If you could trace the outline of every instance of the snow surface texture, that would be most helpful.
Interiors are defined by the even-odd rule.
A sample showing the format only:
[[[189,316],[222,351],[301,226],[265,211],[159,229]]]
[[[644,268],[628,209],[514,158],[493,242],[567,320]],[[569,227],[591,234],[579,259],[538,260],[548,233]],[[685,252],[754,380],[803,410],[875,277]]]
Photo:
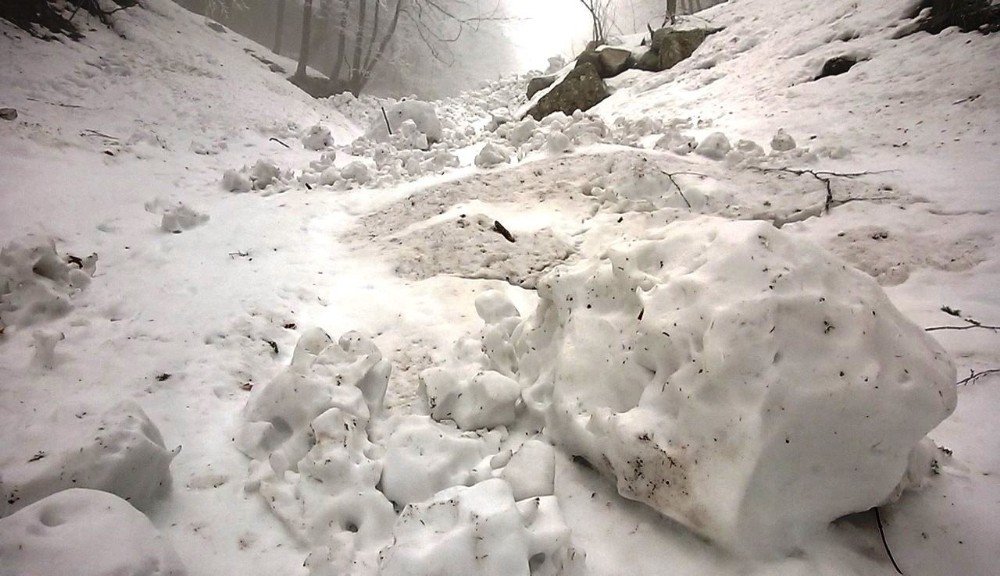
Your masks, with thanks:
[[[0,449],[0,497],[0,518],[54,493],[71,488],[89,488],[113,493],[143,510],[165,495],[171,486],[170,463],[180,448],[170,451],[166,449],[160,432],[135,402],[126,401],[112,407],[102,414],[92,414],[85,411],[73,415],[54,413],[46,421],[32,422],[29,426],[37,435],[48,437],[39,444],[43,448],[30,454],[15,443],[5,443]],[[72,430],[73,434],[51,436],[41,427],[46,424],[57,425],[66,432]]]
[[[116,576],[184,576],[188,573],[172,547],[143,514],[118,497],[103,491],[75,488],[62,491],[39,501],[11,515],[0,518],[0,576],[39,575]]]
[[[570,454],[579,455],[617,482],[619,494],[645,503],[711,539],[741,552],[786,552],[836,518],[885,503],[903,479],[913,447],[955,408],[955,368],[938,344],[900,315],[873,281],[808,244],[795,241],[767,224],[698,219],[671,225],[653,240],[613,248],[607,257],[556,269],[541,280],[539,310],[514,332],[518,371],[529,406],[545,415],[546,434]]]

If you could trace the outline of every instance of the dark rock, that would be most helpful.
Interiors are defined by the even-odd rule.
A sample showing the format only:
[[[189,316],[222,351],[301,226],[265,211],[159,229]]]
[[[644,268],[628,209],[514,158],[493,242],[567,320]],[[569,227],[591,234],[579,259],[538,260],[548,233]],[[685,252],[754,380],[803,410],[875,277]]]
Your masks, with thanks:
[[[546,94],[528,111],[528,115],[538,120],[555,112],[562,112],[570,116],[575,110],[586,111],[606,98],[609,94],[607,87],[594,65],[590,63],[583,63],[570,72],[563,81],[557,84]]]
[[[939,33],[948,27],[957,26],[964,32],[981,31],[988,34],[994,32],[1000,31],[1000,5],[993,5],[990,0],[922,0],[919,6],[919,10],[931,8],[930,17],[917,28],[933,34]]]
[[[556,79],[556,75],[554,75],[535,77],[529,80],[526,92],[527,97],[529,100],[540,91],[546,89],[554,83]]]
[[[604,41],[592,40],[586,46],[584,52],[594,52],[600,47],[604,45]]]
[[[680,30],[669,28],[663,28],[653,33],[651,47],[659,55],[658,70],[662,71],[670,69],[680,62],[691,56],[707,37],[709,31],[704,29]]]
[[[653,50],[651,49],[644,52],[637,60],[635,68],[649,72],[659,72],[659,55]]]
[[[595,50],[586,50],[577,57],[575,65],[577,67],[586,64],[592,64],[597,70],[600,75],[600,58],[598,52]]]
[[[17,110],[13,108],[0,108],[0,119],[11,121],[16,120],[18,116]]]
[[[603,78],[610,78],[618,75],[634,66],[635,62],[631,51],[625,49],[606,47],[597,52],[599,63],[598,70]]]
[[[224,34],[228,32],[226,28],[222,25],[214,21],[210,21],[205,23],[209,28],[219,33]]]
[[[822,70],[815,80],[818,80],[827,77],[840,75],[849,71],[858,61],[856,58],[848,56],[839,56],[829,59],[824,65]]]

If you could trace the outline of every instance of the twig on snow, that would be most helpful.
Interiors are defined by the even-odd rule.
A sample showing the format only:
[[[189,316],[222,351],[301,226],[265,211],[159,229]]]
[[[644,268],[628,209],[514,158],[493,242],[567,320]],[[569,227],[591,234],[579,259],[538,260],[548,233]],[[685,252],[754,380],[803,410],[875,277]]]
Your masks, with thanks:
[[[826,198],[824,205],[823,212],[828,213],[832,208],[846,204],[852,201],[863,200],[870,200],[889,199],[887,198],[850,198],[839,201],[835,200],[833,195],[832,182],[833,178],[854,179],[864,176],[882,174],[894,171],[891,170],[879,171],[867,171],[847,173],[806,169],[797,169],[785,167],[774,168],[760,167],[753,167],[755,170],[766,173],[772,173],[777,172],[801,176],[808,175],[823,183],[826,191]]]
[[[659,170],[665,175],[666,175],[676,189],[678,193],[685,203],[688,208],[691,209],[692,205],[675,179],[676,176],[683,175],[690,175],[699,176],[707,178],[707,175],[693,172],[679,172],[671,173],[661,169]]]
[[[974,383],[974,382],[983,377],[995,374],[1000,374],[1000,368],[994,368],[976,372],[970,369],[970,375],[956,383],[956,386],[961,386]]]
[[[516,239],[499,221],[495,220],[492,230],[498,233],[504,237],[508,242],[515,243]]]
[[[268,141],[273,141],[283,146],[287,149],[290,149],[290,146],[279,139],[275,137],[271,137]]]
[[[880,514],[879,508],[875,506],[874,510],[876,521],[883,545],[888,556],[893,566],[898,574],[903,575],[903,573],[894,558],[887,542]]]
[[[966,323],[966,325],[956,326],[948,326],[950,325],[928,327],[924,329],[929,332],[947,330],[954,330],[956,331],[974,329],[983,329],[995,332],[1000,331],[1000,326],[994,325],[987,325],[982,323],[974,318],[966,316],[962,316],[961,310],[954,309],[948,306],[942,306],[941,311],[949,315],[957,318]]]
[[[387,127],[388,133],[391,137],[393,134],[389,120],[385,109],[382,105],[381,109],[384,120]]]

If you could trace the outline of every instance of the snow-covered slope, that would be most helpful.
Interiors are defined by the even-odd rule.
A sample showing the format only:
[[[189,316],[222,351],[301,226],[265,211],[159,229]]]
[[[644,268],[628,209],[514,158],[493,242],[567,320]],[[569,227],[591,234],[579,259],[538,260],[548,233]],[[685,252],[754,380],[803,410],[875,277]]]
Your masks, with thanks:
[[[503,79],[434,105],[439,125],[422,105],[343,97],[314,102],[253,56],[274,59],[260,46],[213,27],[165,0],[114,14],[116,34],[93,22],[85,41],[44,43],[0,21],[0,107],[16,107],[18,118],[0,125],[0,493],[0,574],[9,549],[15,573],[55,573],[95,551],[94,531],[117,525],[118,560],[151,573],[225,574],[476,574],[882,575],[892,570],[868,506],[879,506],[887,540],[906,574],[993,574],[1000,447],[992,409],[1000,400],[995,374],[951,388],[951,379],[1000,365],[995,328],[1000,318],[996,154],[1000,121],[996,38],[953,32],[896,37],[913,2],[732,0],[703,14],[722,29],[688,60],[665,74],[628,73],[613,81],[616,93],[590,113],[516,121],[524,78]],[[827,56],[862,56],[849,73],[812,82]]]

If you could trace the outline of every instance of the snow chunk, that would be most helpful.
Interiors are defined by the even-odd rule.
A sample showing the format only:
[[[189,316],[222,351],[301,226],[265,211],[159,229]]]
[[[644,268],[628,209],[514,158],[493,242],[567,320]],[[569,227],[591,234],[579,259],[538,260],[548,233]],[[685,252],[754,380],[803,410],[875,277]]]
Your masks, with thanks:
[[[554,491],[555,465],[555,453],[553,447],[548,443],[538,440],[529,440],[522,445],[502,471],[500,477],[507,481],[511,486],[515,500],[521,501],[527,498],[553,495]]]
[[[523,505],[516,505],[509,485],[501,479],[491,479],[471,487],[456,487],[441,492],[428,502],[406,506],[393,531],[394,542],[380,554],[380,575],[385,576],[419,576],[476,574],[486,576],[549,576],[574,574],[583,567],[583,555],[570,547],[570,532],[562,520],[554,497],[530,500]]]
[[[420,393],[431,408],[431,416],[437,420],[453,420],[462,430],[473,430],[511,424],[515,418],[515,405],[520,396],[521,388],[517,381],[493,371],[481,371],[467,378],[460,378],[456,371],[435,367],[424,371],[420,376]]]
[[[180,202],[172,202],[157,198],[145,204],[145,210],[150,213],[161,216],[160,230],[171,233],[180,233],[185,230],[194,228],[208,221],[209,216],[193,209]]]
[[[388,107],[385,111],[385,117],[377,113],[371,120],[366,137],[372,140],[383,142],[391,140],[386,122],[387,117],[392,134],[398,134],[403,123],[407,121],[412,121],[421,134],[425,136],[429,144],[440,142],[443,137],[443,129],[433,104],[417,100],[406,100]]]
[[[361,185],[368,183],[372,178],[370,170],[368,165],[361,161],[352,161],[343,168],[340,172],[340,176],[345,179],[351,180]]]
[[[251,475],[244,487],[249,491],[258,491],[274,512],[298,537],[315,548],[309,564],[314,573],[373,564],[376,552],[386,544],[395,516],[391,503],[376,488],[383,472],[368,434],[370,419],[380,413],[391,367],[371,340],[356,333],[346,333],[335,343],[324,331],[316,329],[303,334],[293,354],[291,365],[265,386],[254,388],[243,414],[244,423],[237,437],[237,447],[252,458]]]
[[[732,148],[731,144],[725,134],[720,132],[716,132],[709,135],[699,144],[695,150],[697,154],[716,160],[723,160]]]
[[[334,142],[330,129],[322,125],[317,124],[308,129],[302,138],[303,145],[306,149],[316,151],[324,150],[334,144]]]
[[[502,164],[508,164],[513,154],[511,150],[505,147],[489,142],[480,150],[475,159],[475,166],[482,168],[490,168]]]
[[[30,235],[22,239],[13,241],[0,250],[0,326],[26,326],[63,316],[72,309],[70,298],[89,284],[96,269],[97,253],[84,258],[58,254],[54,239]]]
[[[224,172],[222,183],[223,188],[227,191],[240,193],[252,190],[253,186],[248,176],[235,169],[229,169]]]
[[[489,460],[498,452],[502,434],[496,431],[484,432],[463,432],[449,425],[437,423],[426,416],[410,415],[392,421],[393,430],[386,442],[381,487],[386,496],[399,506],[425,500],[442,490],[457,485],[469,485],[486,478],[491,470]]]
[[[773,137],[770,144],[773,151],[780,152],[785,152],[793,150],[798,146],[792,136],[787,133],[784,129],[780,129]]]
[[[61,434],[46,434],[47,440],[6,446],[0,450],[0,468],[3,472],[0,482],[0,516],[6,515],[54,493],[71,488],[91,488],[116,494],[142,510],[165,494],[171,483],[169,465],[180,449],[168,451],[156,426],[136,403],[126,400],[98,416],[83,412],[59,427]]]
[[[790,549],[837,517],[885,503],[903,479],[911,452],[922,437],[956,408],[955,369],[938,343],[900,314],[873,280],[825,253],[764,223],[699,218],[670,225],[646,241],[619,245],[605,257],[555,269],[540,281],[538,311],[515,331],[514,343],[526,404],[546,417],[546,434],[568,453],[581,456],[615,481],[622,496],[641,501],[703,535],[733,549],[767,554]]]
[[[145,516],[120,498],[105,492],[83,489],[69,489],[50,496],[0,520],[0,556],[3,560],[3,574],[71,574],[78,576],[146,575],[151,576],[185,576],[186,570],[172,547]]]

